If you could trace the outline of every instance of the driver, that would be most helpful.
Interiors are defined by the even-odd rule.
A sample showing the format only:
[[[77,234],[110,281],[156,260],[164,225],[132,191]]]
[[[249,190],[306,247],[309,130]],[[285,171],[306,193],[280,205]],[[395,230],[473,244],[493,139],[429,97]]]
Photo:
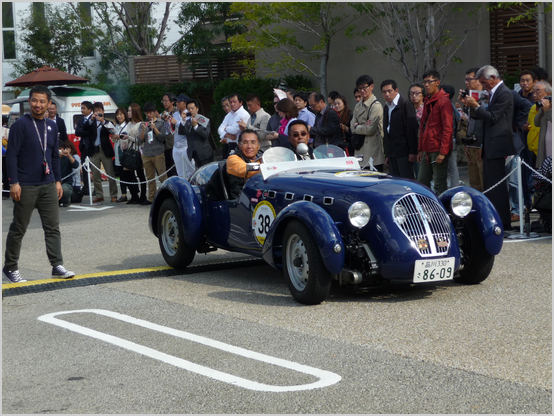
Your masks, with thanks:
[[[229,179],[229,197],[233,199],[237,198],[245,184],[246,180],[258,173],[260,171],[247,172],[246,167],[247,163],[259,163],[259,159],[261,158],[259,137],[256,132],[250,129],[245,129],[241,134],[238,141],[238,146],[234,153],[228,157],[226,165]]]
[[[297,147],[301,142],[308,146],[309,134],[308,129],[308,125],[305,121],[301,120],[296,120],[291,122],[288,128],[288,135],[289,141],[291,145],[291,149],[296,156],[297,160],[314,159],[313,148],[308,147],[308,152],[307,154],[302,155],[297,152]]]

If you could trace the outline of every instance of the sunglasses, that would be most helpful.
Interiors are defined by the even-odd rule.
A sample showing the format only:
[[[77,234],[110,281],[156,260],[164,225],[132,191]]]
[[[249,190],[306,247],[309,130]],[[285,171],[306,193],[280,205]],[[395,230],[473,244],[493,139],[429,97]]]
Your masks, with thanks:
[[[308,135],[308,133],[306,132],[299,132],[301,133],[296,132],[292,134],[292,137],[301,137],[299,136],[304,137]]]

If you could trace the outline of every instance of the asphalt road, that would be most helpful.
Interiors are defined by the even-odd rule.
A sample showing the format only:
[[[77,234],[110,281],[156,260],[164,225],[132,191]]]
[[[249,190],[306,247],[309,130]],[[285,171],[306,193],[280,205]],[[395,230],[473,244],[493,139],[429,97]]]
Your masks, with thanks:
[[[398,287],[357,294],[334,286],[328,300],[319,306],[306,307],[294,302],[280,273],[264,265],[123,281],[3,297],[3,386],[2,391],[3,413],[552,413],[552,240],[544,236],[539,239],[506,241],[489,278],[480,285],[464,286],[452,283]],[[62,208],[61,230],[65,265],[80,276],[166,266],[147,224],[149,207],[105,203],[105,211]],[[33,284],[50,277],[40,222],[35,214],[23,243],[20,271]],[[241,259],[241,255],[220,251],[195,257],[194,265]],[[11,201],[2,201],[3,244],[11,221]],[[3,293],[14,290],[4,283]]]

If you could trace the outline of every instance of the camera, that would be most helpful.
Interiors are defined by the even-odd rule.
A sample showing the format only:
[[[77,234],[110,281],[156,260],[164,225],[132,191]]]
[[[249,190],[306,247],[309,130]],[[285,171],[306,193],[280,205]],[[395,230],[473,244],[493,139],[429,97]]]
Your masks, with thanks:
[[[461,139],[461,140],[464,145],[470,145],[468,146],[475,145],[475,144],[477,140],[477,136],[476,138],[475,134],[470,134],[465,137]]]
[[[538,109],[543,107],[542,100],[540,101],[536,101],[536,104],[535,102],[537,109]],[[551,102],[552,102],[552,97],[550,96],[546,96],[548,97],[544,97]]]
[[[124,139],[124,135],[126,135],[129,133],[125,132],[121,132],[119,135],[120,139]]]
[[[170,115],[170,113],[166,111],[161,115],[161,117],[165,122],[167,119]]]
[[[462,90],[460,94],[462,98],[464,98],[468,96],[468,91],[466,90],[463,91]]]

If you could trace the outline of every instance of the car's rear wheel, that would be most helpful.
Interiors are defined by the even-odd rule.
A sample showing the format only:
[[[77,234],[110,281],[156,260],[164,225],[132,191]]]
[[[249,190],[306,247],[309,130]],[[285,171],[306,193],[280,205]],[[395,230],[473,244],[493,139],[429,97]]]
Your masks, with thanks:
[[[176,202],[173,199],[169,198],[164,200],[160,208],[158,216],[158,238],[161,251],[166,263],[173,268],[185,268],[193,261],[195,254],[195,250],[186,244],[184,240],[184,230],[181,216]]]
[[[460,246],[461,262],[463,269],[459,271],[459,275],[453,278],[456,282],[464,284],[477,284],[485,280],[489,275],[492,269],[494,262],[494,255],[489,254],[486,249],[482,236],[476,224],[462,220],[456,229]]]
[[[329,292],[331,284],[331,274],[326,268],[321,257],[319,250],[314,238],[308,228],[302,222],[294,220],[290,222],[285,229],[283,237],[284,251],[284,271],[288,286],[293,296],[298,302],[309,305],[318,304],[324,301]]]

